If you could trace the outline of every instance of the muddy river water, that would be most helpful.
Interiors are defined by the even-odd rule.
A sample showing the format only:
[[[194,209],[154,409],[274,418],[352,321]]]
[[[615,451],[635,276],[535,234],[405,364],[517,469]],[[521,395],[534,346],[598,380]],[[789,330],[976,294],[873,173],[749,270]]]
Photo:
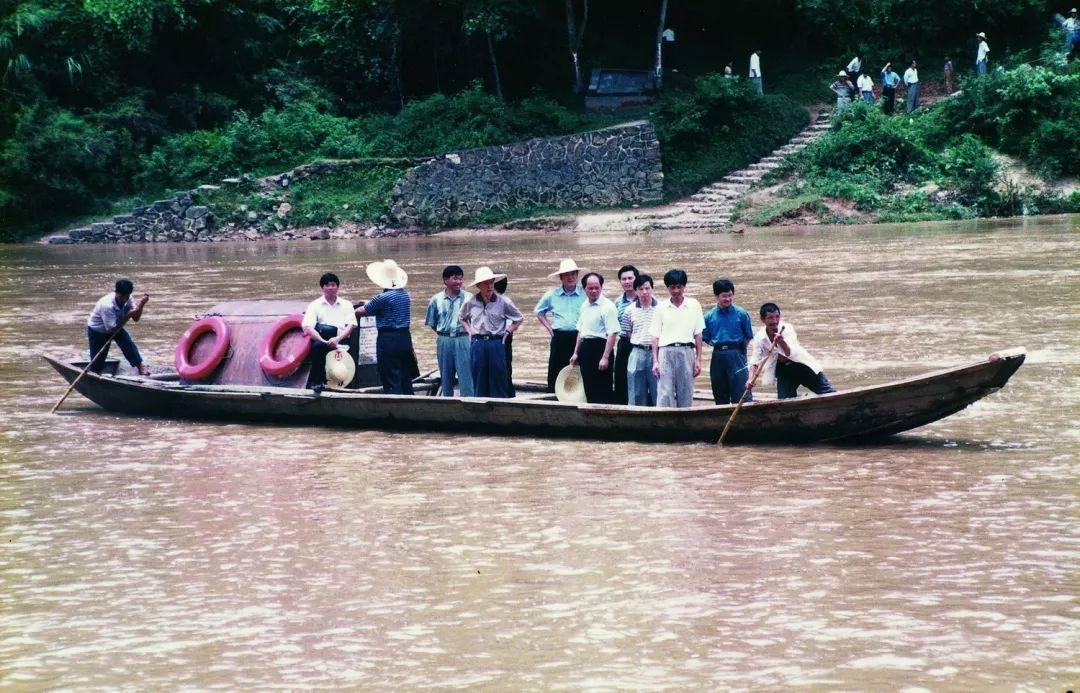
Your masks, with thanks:
[[[0,689],[308,688],[665,689],[1075,690],[1080,683],[1080,433],[1080,217],[1007,222],[768,231],[737,236],[452,234],[418,239],[251,245],[6,246],[0,256]],[[658,277],[672,265],[688,270],[691,293],[707,306],[713,277],[733,278],[737,302],[755,312],[762,301],[777,301],[838,388],[883,382],[1025,346],[1030,357],[1006,389],[945,420],[874,445],[794,447],[620,444],[496,437],[157,420],[112,415],[74,395],[56,416],[47,412],[65,388],[37,353],[73,354],[85,345],[84,316],[119,274],[153,296],[135,336],[150,364],[170,362],[177,338],[195,314],[220,300],[259,297],[314,298],[320,272],[336,270],[350,299],[374,294],[362,270],[368,261],[392,256],[410,272],[415,326],[446,262],[489,265],[510,275],[510,295],[530,312],[562,255],[611,276],[627,260]],[[542,380],[546,361],[545,334],[532,316],[515,342],[516,376]],[[434,337],[415,328],[421,370],[434,367]]]

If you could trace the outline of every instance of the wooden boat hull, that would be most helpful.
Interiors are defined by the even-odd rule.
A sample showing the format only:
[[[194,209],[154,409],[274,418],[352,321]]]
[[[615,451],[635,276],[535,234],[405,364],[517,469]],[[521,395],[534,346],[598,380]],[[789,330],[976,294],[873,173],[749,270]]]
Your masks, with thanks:
[[[735,405],[707,406],[682,409],[563,403],[538,399],[497,399],[406,396],[327,391],[316,397],[310,390],[270,387],[183,384],[138,377],[114,377],[86,374],[75,387],[79,393],[109,411],[141,416],[257,422],[261,421],[352,426],[362,428],[469,433],[670,442],[691,441],[716,442]],[[1025,360],[1023,349],[995,354],[986,360],[882,385],[859,388],[822,396],[751,403],[743,407],[729,431],[726,443],[805,443],[881,437],[916,428],[952,414],[1003,387]],[[80,371],[72,365],[46,356],[47,360],[70,384]]]

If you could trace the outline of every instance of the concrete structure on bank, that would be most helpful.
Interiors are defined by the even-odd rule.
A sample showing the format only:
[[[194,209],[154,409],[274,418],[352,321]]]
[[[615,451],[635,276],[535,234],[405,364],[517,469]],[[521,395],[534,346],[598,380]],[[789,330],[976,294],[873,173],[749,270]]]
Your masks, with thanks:
[[[652,124],[647,121],[637,121],[604,129],[554,138],[538,138],[518,143],[459,151],[436,157],[411,169],[393,189],[390,215],[399,224],[444,226],[454,224],[488,211],[503,211],[534,208],[561,209],[615,206],[658,201],[662,197],[663,177],[659,142]]]

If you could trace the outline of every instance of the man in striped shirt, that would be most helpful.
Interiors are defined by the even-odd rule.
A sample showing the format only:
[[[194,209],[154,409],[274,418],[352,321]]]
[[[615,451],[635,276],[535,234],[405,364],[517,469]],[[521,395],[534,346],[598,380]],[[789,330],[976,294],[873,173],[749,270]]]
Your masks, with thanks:
[[[408,276],[392,259],[368,264],[367,271],[368,277],[385,291],[366,302],[361,302],[356,310],[357,316],[375,316],[378,333],[376,344],[376,356],[378,373],[385,394],[413,395],[412,380],[419,375],[411,338],[410,325],[411,296],[405,288]]]
[[[649,330],[653,315],[658,304],[653,295],[653,280],[649,275],[641,274],[633,281],[637,297],[624,311],[620,319],[620,325],[630,339],[630,352],[627,368],[628,404],[638,406],[655,406],[657,401],[657,380],[652,370],[651,337]]]

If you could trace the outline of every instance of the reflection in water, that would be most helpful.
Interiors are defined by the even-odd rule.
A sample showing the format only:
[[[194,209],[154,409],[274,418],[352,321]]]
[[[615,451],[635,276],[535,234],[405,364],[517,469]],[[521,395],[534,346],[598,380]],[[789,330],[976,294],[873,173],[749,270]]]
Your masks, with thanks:
[[[18,688],[118,686],[411,688],[436,684],[493,688],[891,688],[1067,688],[1080,680],[1080,616],[1076,576],[1080,556],[1075,417],[1078,401],[1076,220],[1067,218],[1027,224],[830,229],[735,236],[486,237],[474,235],[368,243],[0,249],[0,542],[0,686]],[[337,269],[350,299],[371,297],[362,267],[373,258],[392,257],[409,269],[417,320],[447,261],[509,272],[511,296],[531,308],[561,253],[610,274],[627,259],[657,276],[671,265],[684,266],[703,305],[714,276],[732,277],[742,306],[777,300],[839,387],[878,383],[1024,344],[1031,356],[1007,389],[948,419],[876,446],[773,448],[622,444],[181,422],[113,416],[74,396],[57,417],[46,414],[64,386],[31,352],[81,349],[85,312],[120,273],[154,296],[136,335],[150,362],[165,362],[190,317],[222,298],[316,296],[319,273]],[[515,369],[520,377],[543,378],[547,343],[531,317],[515,343]],[[434,338],[416,329],[421,366],[433,362]]]

